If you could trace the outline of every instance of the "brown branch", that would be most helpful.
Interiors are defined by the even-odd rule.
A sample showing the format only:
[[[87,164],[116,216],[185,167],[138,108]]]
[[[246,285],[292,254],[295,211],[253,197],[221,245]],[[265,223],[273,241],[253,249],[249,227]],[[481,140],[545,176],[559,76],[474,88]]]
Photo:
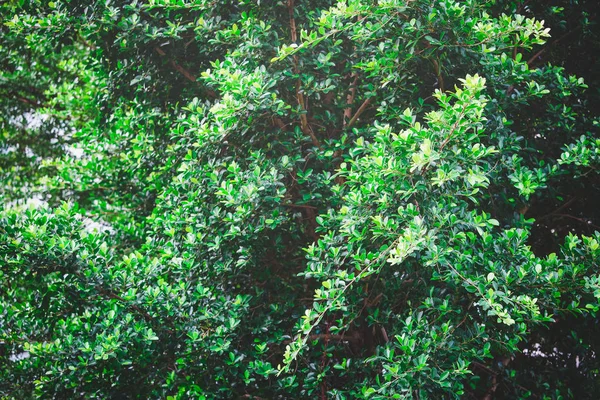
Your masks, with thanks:
[[[575,196],[576,197],[573,197],[563,204],[553,211],[539,218],[538,219],[538,220],[542,220],[555,214],[558,213],[570,205],[575,201],[579,199]]]
[[[187,70],[174,61],[171,61],[172,66],[179,72],[187,79],[193,82],[196,82],[197,78],[193,75]]]
[[[301,124],[301,129],[304,134],[310,137],[313,143],[317,147],[321,147],[320,143],[314,132],[308,122],[308,118],[306,112],[306,101],[301,90],[301,81],[299,77],[296,86],[296,97],[301,110],[300,116]],[[290,31],[292,43],[296,43],[298,39],[297,36],[297,30],[294,15],[294,0],[288,0],[288,10],[290,22]],[[297,54],[293,56],[294,66],[294,73],[299,74]]]
[[[24,97],[17,97],[17,101],[18,100],[23,103],[34,107],[37,108],[44,107],[44,105],[34,100],[31,100]]]
[[[569,218],[573,220],[579,221],[579,222],[587,225],[596,229],[600,229],[600,226],[597,225],[592,223],[590,219],[580,218],[569,214],[557,213],[552,213],[551,215],[559,217]]]
[[[175,61],[171,59],[170,63],[174,69],[178,71],[181,74],[187,79],[192,82],[196,82],[198,78],[189,71],[180,65]],[[167,55],[166,54],[160,47],[156,46],[154,49],[159,55],[163,57]]]
[[[533,62],[537,60],[537,58],[541,56],[547,49],[545,46],[544,48],[543,48],[532,56],[527,62],[528,66],[532,66],[530,65],[534,63]]]
[[[292,43],[296,43],[297,39],[297,33],[294,15],[294,0],[288,0],[288,10],[290,22],[291,39]]]
[[[348,123],[347,128],[349,128],[353,126],[353,125],[357,120],[360,116],[366,109],[369,105],[371,101],[371,98],[367,98],[362,104]]]
[[[546,46],[532,56],[527,62],[528,66],[531,66],[536,60],[539,57],[551,47],[555,45],[571,35],[577,31],[580,27],[579,25],[578,27],[566,33],[562,36],[556,40]]]
[[[321,371],[325,371],[328,362],[327,355],[327,350],[330,337],[326,337],[323,348],[323,353],[321,359]],[[327,384],[326,375],[324,375],[321,384],[321,400],[327,400]],[[326,334],[329,335],[330,327],[329,322],[326,325]]]
[[[550,48],[566,38],[577,31],[581,27],[579,26],[574,29],[568,32],[554,41],[548,44],[537,52],[532,56],[531,56],[527,62],[527,64],[530,68],[534,62],[543,54]],[[506,95],[510,95],[515,89],[515,84],[509,86],[506,91]]]
[[[274,117],[273,120],[273,124],[279,128],[280,129],[284,129],[286,125],[280,118],[276,117]]]
[[[14,90],[7,90],[6,94],[13,96],[17,100],[23,103],[33,107],[37,108],[48,107],[44,102],[47,100],[43,94],[38,94],[38,90],[31,88],[22,87]],[[26,92],[34,96],[44,98],[41,100],[35,99],[31,99],[19,92]]]
[[[314,132],[308,122],[308,119],[306,111],[305,103],[305,99],[301,90],[300,85],[300,80],[299,78],[296,87],[296,92],[298,103],[301,109],[300,120],[301,118],[301,128],[302,132],[310,137],[313,143],[317,147],[321,147],[320,143]]]
[[[384,326],[380,327],[380,330],[385,343],[387,343],[389,342],[389,338],[386,331],[384,327],[382,327]]]
[[[498,373],[495,372],[481,364],[477,363],[478,364],[486,370],[492,374],[492,384],[482,399],[483,400],[492,400],[497,389],[500,384],[498,377]],[[505,368],[509,363],[511,359],[505,356],[500,362]]]
[[[317,207],[312,206],[308,205],[294,204],[282,204],[282,206],[287,207],[293,208],[312,209],[317,210]]]
[[[358,80],[358,74],[353,73],[354,79],[350,87],[350,89],[346,99],[346,104],[349,106],[344,109],[343,120],[343,126],[345,129],[347,122],[351,119],[352,115],[352,109],[351,107],[354,102],[356,93],[356,87]]]
[[[429,60],[431,61],[435,69],[435,73],[436,73],[440,90],[443,92],[445,91],[445,85],[443,77],[441,73],[441,69],[438,61],[434,59]]]
[[[77,38],[79,43],[80,43],[91,50],[96,50],[96,46],[85,39],[81,33],[79,33]]]
[[[496,375],[499,374],[487,366],[477,361],[471,361],[471,364],[487,372],[488,374],[492,375]]]

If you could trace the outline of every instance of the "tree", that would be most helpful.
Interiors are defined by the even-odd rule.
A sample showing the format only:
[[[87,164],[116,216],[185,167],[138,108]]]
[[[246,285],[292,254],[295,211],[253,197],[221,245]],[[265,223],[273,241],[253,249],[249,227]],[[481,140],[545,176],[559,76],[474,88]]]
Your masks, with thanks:
[[[584,398],[598,389],[598,316],[600,294],[598,211],[584,202],[599,198],[599,141],[597,127],[598,76],[589,73],[590,82],[571,74],[567,58],[583,50],[594,54],[594,4],[564,1],[553,4],[466,0],[362,1],[197,1],[175,0],[73,2],[10,1],[2,5],[0,102],[3,139],[0,166],[5,206],[0,215],[0,393],[5,398],[447,398]],[[565,33],[552,38],[543,18]]]

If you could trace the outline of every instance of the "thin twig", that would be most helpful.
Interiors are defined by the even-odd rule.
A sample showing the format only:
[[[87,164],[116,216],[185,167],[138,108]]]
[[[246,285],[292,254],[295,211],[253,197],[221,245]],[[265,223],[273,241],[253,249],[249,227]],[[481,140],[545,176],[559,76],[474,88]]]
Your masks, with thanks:
[[[579,221],[579,222],[595,228],[596,229],[600,229],[600,226],[596,225],[591,222],[591,220],[587,220],[583,218],[576,217],[572,215],[568,214],[557,213],[553,213],[552,215],[560,217],[570,218],[571,219]]]
[[[561,211],[570,205],[576,200],[577,200],[577,197],[573,197],[566,202],[553,211],[537,219],[540,220],[541,220],[551,216],[554,215],[560,211]]]

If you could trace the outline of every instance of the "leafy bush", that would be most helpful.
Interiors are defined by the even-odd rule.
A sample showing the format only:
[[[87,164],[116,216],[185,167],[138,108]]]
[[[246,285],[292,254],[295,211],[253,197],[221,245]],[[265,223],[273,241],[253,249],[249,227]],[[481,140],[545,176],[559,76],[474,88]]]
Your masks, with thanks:
[[[569,0],[549,7],[504,1],[451,0],[377,1],[218,1],[152,0],[136,2],[23,1],[3,3],[0,51],[4,61],[0,77],[2,142],[0,162],[4,207],[0,214],[0,395],[4,398],[324,398],[583,398],[598,390],[598,313],[600,306],[598,210],[584,205],[600,195],[598,121],[595,109],[600,81],[590,72],[591,82],[570,73],[560,51],[584,51],[594,33],[593,6],[581,1],[579,12],[564,9]],[[568,32],[552,40],[543,18]]]

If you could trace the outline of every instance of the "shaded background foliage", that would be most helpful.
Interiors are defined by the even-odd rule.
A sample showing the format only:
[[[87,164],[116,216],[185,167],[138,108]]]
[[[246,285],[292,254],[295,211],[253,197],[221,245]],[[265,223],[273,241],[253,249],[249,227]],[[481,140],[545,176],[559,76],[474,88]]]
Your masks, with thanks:
[[[599,102],[597,9],[593,1],[259,1],[210,1],[154,0],[145,2],[10,1],[2,4],[0,98],[2,133],[0,168],[5,206],[0,217],[1,288],[0,293],[0,393],[7,398],[418,398],[463,397],[488,398],[590,398],[598,389],[597,339],[599,198],[597,112]],[[46,202],[50,208],[23,206],[30,197]]]

